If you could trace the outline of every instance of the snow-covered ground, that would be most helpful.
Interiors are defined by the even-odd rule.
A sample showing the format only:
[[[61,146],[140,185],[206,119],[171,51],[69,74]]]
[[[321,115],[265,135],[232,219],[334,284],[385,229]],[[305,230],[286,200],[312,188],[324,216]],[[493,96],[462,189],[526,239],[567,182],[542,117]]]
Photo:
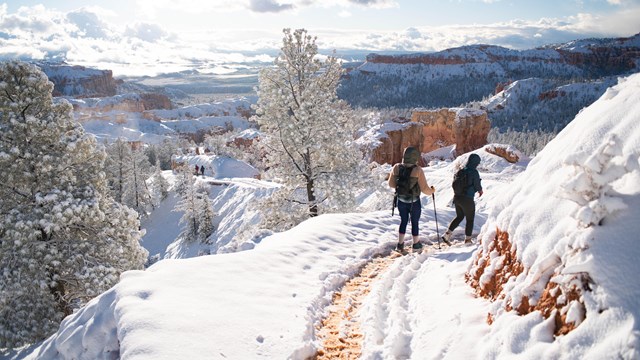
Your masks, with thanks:
[[[70,330],[42,346],[42,353],[34,357],[45,359],[63,354],[69,358],[89,359],[112,356],[117,349],[121,358],[138,357],[165,359],[202,357],[206,353],[215,358],[305,358],[314,354],[320,345],[315,337],[315,327],[325,315],[333,293],[375,256],[389,254],[396,237],[398,215],[392,217],[389,210],[360,214],[344,214],[326,215],[310,220],[287,232],[274,234],[260,241],[253,250],[178,260],[162,260],[143,272],[128,272],[117,286],[94,300],[72,318],[67,318],[63,328],[82,327],[81,331]],[[248,178],[215,179],[206,175],[198,180],[215,182],[211,196],[216,200],[216,211],[224,215],[225,226],[219,224],[223,232],[252,225],[246,221],[248,205],[268,191],[267,182]],[[458,248],[444,251],[433,257],[428,252],[416,257],[409,256],[381,281],[397,283],[396,301],[400,306],[409,295],[414,284],[433,281],[433,274],[414,271],[424,264],[424,270],[434,266],[446,278],[454,276],[436,259],[442,257],[444,263],[457,267],[456,273],[464,273],[466,266],[462,260],[470,258],[473,248]],[[175,198],[170,197],[143,226],[147,231],[142,244],[153,253],[159,253],[168,258],[195,256],[197,246],[172,243],[179,231],[177,223],[180,214],[171,211]],[[455,214],[449,205],[452,194],[448,186],[455,163],[440,161],[425,169],[429,182],[440,189],[437,200],[439,233]],[[486,192],[491,193],[522,171],[526,163],[512,165],[493,155],[481,151],[483,161],[482,170]],[[435,240],[436,224],[431,200],[424,197],[421,230],[425,241]],[[385,311],[387,290],[382,289],[378,299],[371,299],[372,313]],[[362,329],[366,332],[385,332],[383,319]],[[471,303],[460,305],[472,314],[470,306],[488,306],[469,295]],[[453,291],[470,294],[470,288],[461,281]],[[415,328],[415,338],[432,336],[427,330]],[[415,319],[412,309],[397,308],[409,319]],[[402,349],[385,348],[384,354],[407,353]],[[83,323],[96,316],[103,319],[89,326]],[[96,342],[96,347],[89,350],[78,344]],[[476,232],[486,217],[479,213]],[[223,246],[227,240],[223,233],[217,240]],[[181,341],[197,344],[185,349]],[[376,200],[391,203],[388,195]],[[486,207],[487,194],[478,207]],[[400,279],[390,280],[399,273],[405,273]],[[426,298],[415,305],[425,307]],[[438,310],[430,304],[426,309]],[[404,333],[412,329],[396,329]]]
[[[250,129],[252,125],[247,119],[251,113],[251,104],[255,102],[254,98],[239,97],[217,102],[188,106],[167,110],[158,109],[141,111],[127,110],[126,102],[141,101],[135,93],[103,98],[86,98],[80,99],[66,98],[74,107],[74,116],[83,126],[86,132],[93,134],[100,141],[111,142],[118,138],[130,141],[140,141],[146,143],[159,143],[168,138],[175,137],[186,134],[193,134],[214,128],[231,129],[241,131]]]
[[[587,109],[530,163],[511,164],[482,150],[475,151],[483,158],[479,168],[485,193],[478,201],[475,231],[483,241],[482,245],[444,247],[441,251],[432,246],[422,253],[389,259],[390,266],[371,285],[360,311],[344,320],[358,322],[363,339],[361,353],[363,359],[509,359],[513,358],[596,359],[639,359],[640,281],[634,276],[640,272],[640,222],[640,75],[633,75],[620,83]],[[323,215],[306,221],[291,230],[264,237],[252,250],[183,259],[163,259],[144,271],[125,272],[118,284],[63,321],[60,331],[31,352],[14,357],[34,359],[307,359],[324,346],[317,335],[322,318],[331,310],[333,295],[364,266],[378,256],[387,256],[395,242],[399,216],[392,217],[389,197],[378,197],[382,210],[363,213]],[[553,322],[534,312],[520,317],[513,311],[499,311],[502,304],[476,297],[463,276],[471,267],[474,254],[485,246],[497,226],[509,231],[517,247],[519,259],[533,270],[505,284],[509,295],[528,286],[535,289],[543,279],[533,278],[548,253],[562,251],[563,263],[592,276],[592,293],[584,295],[585,308],[584,319],[570,334],[553,337]],[[425,170],[426,179],[437,188],[435,205],[424,196],[420,228],[423,241],[434,241],[454,215],[451,200],[450,180],[457,162],[433,161]],[[570,163],[593,165],[594,154],[612,153],[611,163],[624,166],[618,177],[596,176],[596,182],[612,185],[604,195],[619,199],[586,204],[605,220],[583,228],[579,221],[590,219],[588,211],[567,198],[584,189],[585,180],[568,181],[577,167]],[[554,247],[555,241],[564,244],[582,230],[583,249]],[[245,199],[236,206],[243,207],[260,196],[257,192],[238,192]],[[238,221],[242,211],[227,212],[227,216]],[[618,135],[618,143],[608,143],[610,134]],[[490,326],[487,321],[487,313],[497,314]],[[230,181],[227,189],[243,186]],[[458,239],[463,230],[460,226],[455,234]],[[158,240],[172,234],[156,234]]]

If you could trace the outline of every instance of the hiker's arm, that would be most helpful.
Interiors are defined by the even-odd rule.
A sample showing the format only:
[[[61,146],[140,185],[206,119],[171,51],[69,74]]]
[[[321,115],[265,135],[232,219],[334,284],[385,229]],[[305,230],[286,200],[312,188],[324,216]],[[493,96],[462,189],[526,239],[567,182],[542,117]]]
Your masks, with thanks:
[[[389,175],[388,180],[388,186],[394,189],[396,188],[396,178],[397,174],[396,173],[397,165],[394,165]]]
[[[420,167],[417,167],[418,173],[418,182],[421,192],[426,195],[430,195],[434,193],[435,189],[434,188],[429,186],[425,177],[424,172]]]
[[[479,193],[479,194],[481,197],[483,193],[483,189],[481,185],[481,179],[478,172],[476,171],[475,175],[474,173],[473,182],[474,190]]]

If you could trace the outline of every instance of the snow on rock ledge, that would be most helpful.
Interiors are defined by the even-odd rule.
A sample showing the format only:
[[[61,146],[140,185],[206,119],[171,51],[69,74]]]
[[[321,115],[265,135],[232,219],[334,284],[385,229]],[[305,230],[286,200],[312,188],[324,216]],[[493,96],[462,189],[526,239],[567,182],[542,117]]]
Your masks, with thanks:
[[[640,270],[640,245],[638,241],[640,209],[640,125],[640,73],[621,80],[596,102],[584,110],[552,141],[536,157],[505,193],[496,199],[496,203],[479,236],[481,244],[467,273],[467,279],[478,294],[494,301],[488,322],[501,322],[485,340],[499,349],[491,356],[527,355],[517,351],[518,336],[505,337],[505,331],[530,332],[521,336],[547,339],[548,346],[538,346],[534,357],[553,358],[583,358],[587,352],[593,358],[634,358],[639,358],[640,308],[640,281],[635,277],[622,274],[637,274]],[[587,349],[580,341],[585,335],[592,340]],[[514,313],[525,316],[514,317]]]

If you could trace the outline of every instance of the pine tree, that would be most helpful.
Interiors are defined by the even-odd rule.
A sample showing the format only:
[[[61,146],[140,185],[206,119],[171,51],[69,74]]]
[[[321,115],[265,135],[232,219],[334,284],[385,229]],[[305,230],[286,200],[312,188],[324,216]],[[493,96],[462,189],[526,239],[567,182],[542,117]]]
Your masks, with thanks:
[[[151,193],[147,184],[147,180],[151,177],[151,166],[148,161],[147,157],[142,150],[132,150],[129,155],[125,160],[123,203],[128,206],[136,210],[142,216],[146,216],[150,207],[153,207]]]
[[[86,134],[81,126],[73,120],[71,106],[65,101],[54,104],[51,94],[54,86],[39,69],[32,65],[19,62],[0,63],[0,199],[0,213],[3,220],[0,224],[0,289],[0,347],[14,347],[44,339],[56,330],[61,320],[75,309],[115,284],[123,271],[142,268],[148,254],[139,244],[141,234],[135,212],[117,203],[110,197],[103,168],[106,154],[98,148],[94,137]]]
[[[165,177],[163,176],[162,171],[160,165],[160,161],[157,161],[156,164],[154,174],[152,178],[153,190],[152,190],[154,201],[157,205],[168,196],[169,192],[169,184]]]
[[[195,184],[195,180],[189,168],[185,167],[180,172],[178,182],[177,191],[181,198],[179,202],[175,205],[174,211],[181,211],[183,214],[179,222],[185,226],[180,236],[184,241],[191,242],[198,240],[199,225],[198,210],[200,209],[198,196]]]
[[[171,160],[172,156],[178,153],[178,146],[175,140],[171,139],[165,139],[159,144],[150,144],[147,150],[147,155],[150,159],[150,163],[156,163],[152,161],[149,152],[154,151],[156,159],[160,162],[160,168],[163,170],[169,170],[172,168],[171,164]]]
[[[354,191],[367,176],[363,174],[366,168],[362,162],[362,155],[354,142],[354,135],[363,123],[362,119],[354,116],[348,104],[338,98],[336,92],[343,70],[336,57],[330,56],[322,63],[318,58],[317,39],[308,35],[306,30],[300,28],[291,33],[290,29],[285,29],[281,52],[275,61],[275,67],[263,69],[259,74],[258,103],[256,109],[256,117],[266,138],[260,142],[266,149],[266,165],[269,169],[266,175],[284,185],[263,205],[270,208],[266,213],[265,224],[271,228],[288,228],[306,218],[322,213],[352,210],[355,205]]]
[[[215,229],[213,223],[214,218],[215,214],[213,210],[213,203],[210,198],[205,185],[201,185],[197,190],[200,199],[199,204],[198,216],[199,228],[198,236],[200,243],[207,244],[209,236],[213,233]]]
[[[192,243],[197,242],[205,244],[208,242],[208,238],[214,231],[213,221],[215,214],[213,210],[213,204],[210,198],[205,185],[201,183],[196,183],[196,179],[193,175],[189,168],[185,166],[179,169],[178,182],[176,185],[176,191],[179,195],[180,199],[176,205],[174,211],[184,212],[179,222],[184,225],[184,229],[179,235],[183,241]]]
[[[105,164],[105,169],[112,195],[117,202],[123,203],[123,196],[125,189],[125,179],[127,159],[131,156],[131,145],[119,138],[114,142],[106,146],[107,158]]]

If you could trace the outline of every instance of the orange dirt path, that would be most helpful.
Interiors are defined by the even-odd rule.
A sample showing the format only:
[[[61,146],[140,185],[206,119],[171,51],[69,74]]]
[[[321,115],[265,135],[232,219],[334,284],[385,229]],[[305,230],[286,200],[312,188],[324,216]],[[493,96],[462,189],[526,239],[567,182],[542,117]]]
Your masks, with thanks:
[[[321,340],[323,348],[319,350],[314,359],[320,360],[325,359],[356,359],[360,357],[363,337],[356,315],[362,304],[363,299],[370,292],[371,286],[378,276],[386,271],[389,266],[400,254],[375,258],[364,266],[358,275],[346,282],[342,289],[334,294],[332,303],[329,307],[329,313],[317,329],[317,337]]]

